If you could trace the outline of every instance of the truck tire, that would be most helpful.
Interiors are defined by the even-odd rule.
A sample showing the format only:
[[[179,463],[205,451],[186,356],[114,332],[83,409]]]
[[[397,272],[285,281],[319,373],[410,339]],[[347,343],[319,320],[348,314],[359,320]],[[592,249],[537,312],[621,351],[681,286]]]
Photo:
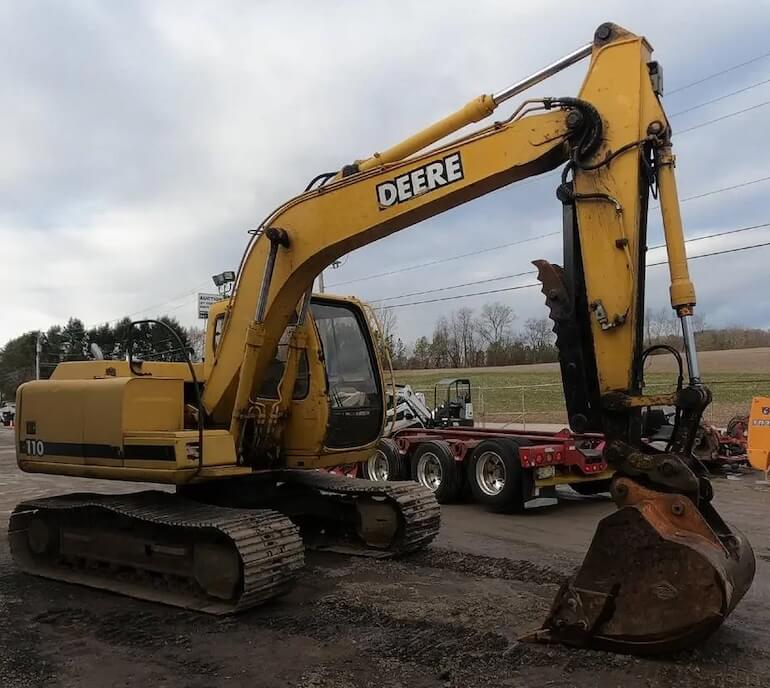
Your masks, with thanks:
[[[363,473],[366,478],[373,481],[395,481],[404,479],[404,474],[401,457],[396,442],[389,438],[381,438],[372,454],[367,461],[362,462]]]
[[[412,479],[431,490],[439,504],[448,503],[456,499],[460,491],[462,474],[448,444],[443,441],[429,441],[419,444],[411,458],[411,465]]]
[[[524,509],[525,485],[527,478],[521,465],[518,453],[519,446],[530,443],[526,440],[510,438],[484,440],[476,447],[467,463],[467,479],[475,500],[493,512],[507,513],[520,512]]]
[[[570,487],[579,494],[586,496],[590,496],[605,493],[609,493],[611,485],[612,479],[604,479],[595,481],[583,482],[570,484]]]

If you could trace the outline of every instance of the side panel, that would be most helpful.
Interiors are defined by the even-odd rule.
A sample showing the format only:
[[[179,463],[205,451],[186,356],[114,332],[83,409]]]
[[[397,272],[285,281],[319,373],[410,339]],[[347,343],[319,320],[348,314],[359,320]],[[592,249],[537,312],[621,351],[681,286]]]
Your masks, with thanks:
[[[91,380],[50,380],[29,382],[20,387],[17,396],[19,408],[17,458],[20,467],[39,461],[64,463],[78,465],[124,465],[124,433],[139,430],[146,432],[160,431],[177,432],[183,430],[183,380],[168,380],[149,378],[115,378]]]
[[[752,401],[749,419],[748,436],[748,456],[750,464],[756,469],[766,471],[770,468],[770,397],[755,397]]]
[[[49,380],[28,382],[18,387],[16,399],[17,403],[16,428],[17,444],[16,449],[18,466],[24,470],[25,463],[43,460],[81,465],[86,462],[83,450],[85,418],[83,404],[77,397],[78,391],[82,389],[80,381],[62,383]],[[108,444],[117,437],[111,428],[105,428],[102,437],[109,437]],[[119,434],[116,441],[119,446]]]

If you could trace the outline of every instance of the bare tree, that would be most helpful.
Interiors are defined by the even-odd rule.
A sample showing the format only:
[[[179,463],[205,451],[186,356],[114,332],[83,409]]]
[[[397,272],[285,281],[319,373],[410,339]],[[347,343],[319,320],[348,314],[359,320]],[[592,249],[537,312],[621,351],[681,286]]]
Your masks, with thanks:
[[[516,317],[512,308],[499,302],[495,302],[490,304],[486,304],[482,307],[481,314],[477,321],[477,327],[480,337],[489,345],[501,345],[510,334],[512,324]]]
[[[398,337],[396,332],[397,322],[397,318],[394,308],[378,307],[375,312],[378,321],[380,332],[380,345],[392,359],[396,353],[395,348]]]
[[[421,336],[415,342],[413,353],[413,366],[420,369],[428,368],[431,363],[431,345],[427,337]]]
[[[448,318],[448,347],[449,361],[452,368],[459,368],[462,364],[462,350],[459,323],[455,313],[453,311]]]
[[[486,345],[486,365],[496,365],[504,363],[506,358],[506,349],[512,337],[512,325],[516,317],[511,307],[499,302],[493,302],[482,307],[480,315],[476,322],[476,328],[480,338]]]
[[[550,348],[553,344],[554,336],[552,329],[553,325],[552,321],[546,317],[541,318],[530,318],[525,322],[524,337],[527,345],[536,351]]]
[[[430,347],[432,367],[442,368],[448,366],[450,359],[450,334],[449,323],[445,317],[441,317],[436,322]]]
[[[192,358],[196,361],[202,361],[204,357],[205,347],[205,330],[202,328],[194,325],[184,329],[192,351]]]
[[[649,345],[677,335],[678,331],[676,318],[671,309],[664,307],[654,310],[647,309],[645,316],[645,326],[646,344]]]
[[[380,326],[382,335],[385,340],[396,338],[397,317],[394,308],[378,307],[375,312]]]
[[[475,358],[475,322],[473,309],[465,307],[452,312],[448,319],[449,331],[449,354],[451,363],[453,367],[470,366]]]

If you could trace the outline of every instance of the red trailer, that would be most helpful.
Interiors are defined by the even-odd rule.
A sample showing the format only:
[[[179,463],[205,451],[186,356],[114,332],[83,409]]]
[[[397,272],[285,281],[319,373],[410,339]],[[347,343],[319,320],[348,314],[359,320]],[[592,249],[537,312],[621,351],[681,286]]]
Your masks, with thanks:
[[[581,494],[595,494],[608,491],[613,472],[602,458],[603,436],[596,434],[575,434],[566,429],[558,432],[453,427],[449,428],[412,428],[399,431],[393,437],[382,439],[376,453],[365,463],[339,470],[349,475],[361,475],[377,480],[413,479],[432,490],[440,503],[447,503],[457,499],[464,492],[470,492],[476,501],[495,511],[520,511],[530,501],[544,497],[555,496],[556,485],[568,485]]]

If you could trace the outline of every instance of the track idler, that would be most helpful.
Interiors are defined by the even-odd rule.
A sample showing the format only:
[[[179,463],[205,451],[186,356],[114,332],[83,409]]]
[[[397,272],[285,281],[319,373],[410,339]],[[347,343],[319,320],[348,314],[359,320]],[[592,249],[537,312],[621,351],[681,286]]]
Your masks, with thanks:
[[[635,654],[661,654],[691,647],[717,629],[750,587],[755,571],[754,554],[746,538],[735,530],[727,530],[715,514],[724,531],[717,534],[693,502],[683,495],[653,491],[626,477],[617,477],[612,488],[619,510],[601,521],[580,570],[559,591],[543,628],[527,639]]]

